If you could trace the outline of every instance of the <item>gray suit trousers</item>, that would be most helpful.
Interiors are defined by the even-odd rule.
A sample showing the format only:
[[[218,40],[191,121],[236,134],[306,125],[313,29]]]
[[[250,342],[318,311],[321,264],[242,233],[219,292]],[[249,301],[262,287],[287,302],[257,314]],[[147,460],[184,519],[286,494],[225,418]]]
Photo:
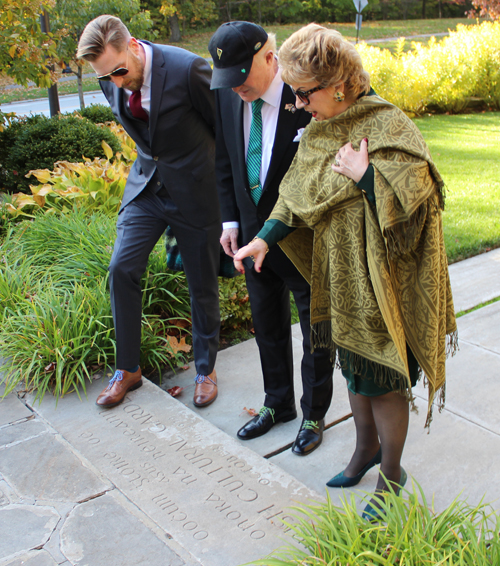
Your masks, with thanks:
[[[201,229],[192,225],[181,214],[164,187],[156,194],[151,183],[136,198],[123,209],[118,218],[117,227],[117,236],[111,261],[109,265],[111,302],[115,328],[117,349],[116,367],[120,369],[132,368],[140,363],[142,299],[141,278],[146,268],[150,253],[169,224],[177,240],[188,282],[191,303],[194,356],[197,374],[209,375],[214,368],[218,347],[220,319],[218,288],[220,221]]]

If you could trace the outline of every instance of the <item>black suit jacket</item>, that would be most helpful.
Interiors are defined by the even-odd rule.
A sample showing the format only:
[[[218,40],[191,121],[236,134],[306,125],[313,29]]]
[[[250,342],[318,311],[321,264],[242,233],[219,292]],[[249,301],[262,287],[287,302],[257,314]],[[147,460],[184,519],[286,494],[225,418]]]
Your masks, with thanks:
[[[220,89],[216,91],[216,177],[223,222],[230,221],[240,221],[239,244],[243,245],[249,242],[258,232],[269,216],[278,198],[280,182],[290,166],[298,147],[298,142],[294,142],[298,129],[303,128],[310,122],[311,115],[303,110],[298,110],[294,113],[284,108],[288,104],[294,104],[295,98],[289,86],[284,84],[271,160],[262,195],[257,206],[252,201],[248,182],[244,149],[243,114],[243,100],[230,89]]]
[[[187,222],[199,227],[204,227],[218,220],[220,216],[215,180],[214,95],[210,90],[211,68],[205,60],[185,50],[175,47],[156,44],[150,44],[153,50],[151,88],[151,102],[149,126],[132,116],[124,101],[124,92],[111,82],[101,82],[101,87],[117,119],[136,143],[138,154],[128,177],[121,206],[121,210],[143,190],[157,170],[163,184]]]

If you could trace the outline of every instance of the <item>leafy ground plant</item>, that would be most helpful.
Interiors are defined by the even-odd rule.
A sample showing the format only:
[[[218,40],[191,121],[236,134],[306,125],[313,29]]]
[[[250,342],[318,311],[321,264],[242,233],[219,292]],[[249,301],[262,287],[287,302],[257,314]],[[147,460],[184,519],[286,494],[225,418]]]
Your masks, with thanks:
[[[113,364],[115,355],[114,334],[107,283],[107,269],[111,255],[115,232],[115,219],[101,213],[86,216],[82,211],[76,210],[63,215],[38,214],[33,221],[26,221],[10,227],[3,242],[0,266],[0,348],[5,361],[3,368],[6,394],[21,382],[28,389],[36,389],[40,400],[48,389],[58,397],[74,390],[85,389],[85,381],[93,373]],[[183,354],[168,338],[175,320],[183,319],[189,311],[189,295],[182,275],[165,272],[164,246],[160,242],[154,251],[142,282],[144,307],[141,365],[145,370],[176,366],[184,360]]]
[[[385,522],[369,523],[358,514],[354,493],[349,499],[345,496],[340,506],[335,506],[328,496],[327,502],[293,509],[293,521],[284,522],[292,530],[294,539],[300,546],[290,544],[264,559],[251,563],[256,566],[400,566],[477,566],[496,565],[500,563],[500,517],[496,515],[491,507],[482,503],[472,506],[457,498],[442,512],[434,512],[427,502],[423,490],[414,480],[412,492],[405,490],[402,498],[390,492],[385,499]],[[364,499],[368,501],[372,495],[368,493]]]

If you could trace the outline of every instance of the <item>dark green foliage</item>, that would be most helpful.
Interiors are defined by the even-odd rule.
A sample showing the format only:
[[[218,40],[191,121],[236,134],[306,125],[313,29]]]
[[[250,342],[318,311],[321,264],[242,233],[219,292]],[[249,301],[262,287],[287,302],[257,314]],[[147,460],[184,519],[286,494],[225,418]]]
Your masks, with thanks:
[[[55,162],[62,160],[74,162],[82,162],[82,155],[91,160],[96,157],[106,157],[101,142],[106,141],[115,153],[121,149],[120,142],[109,129],[100,127],[86,119],[70,115],[48,118],[42,115],[31,118],[16,120],[0,134],[0,187],[9,192],[21,191],[30,194],[29,185],[31,181],[24,177],[30,170],[39,169],[53,169]]]
[[[98,212],[89,216],[80,211],[73,211],[67,214],[39,214],[34,220],[23,222],[8,228],[2,244],[2,261],[0,265],[0,347],[6,361],[2,369],[7,393],[22,380],[28,389],[35,388],[40,399],[48,389],[59,397],[74,389],[85,389],[85,381],[93,373],[114,363],[114,332],[107,281],[108,275],[107,269],[112,253],[116,220]],[[143,293],[143,315],[141,365],[146,372],[151,367],[161,372],[166,366],[176,366],[181,360],[180,354],[173,351],[168,342],[168,333],[173,321],[185,318],[189,315],[189,295],[183,274],[166,273],[165,245],[160,241],[152,254],[142,281]]]
[[[251,312],[249,298],[244,276],[239,276],[229,279],[219,278],[219,297],[220,303],[221,325],[223,330],[237,329],[246,325],[251,321]]]
[[[117,121],[109,105],[99,104],[91,104],[83,109],[78,110],[78,114],[95,124],[100,124],[111,121]]]

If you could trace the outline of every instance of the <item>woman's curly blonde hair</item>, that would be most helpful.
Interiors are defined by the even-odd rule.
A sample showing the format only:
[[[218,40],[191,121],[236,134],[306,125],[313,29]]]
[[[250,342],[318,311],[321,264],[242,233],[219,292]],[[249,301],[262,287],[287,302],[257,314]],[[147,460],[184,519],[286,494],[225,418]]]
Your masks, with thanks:
[[[291,84],[297,84],[314,80],[324,87],[332,85],[336,86],[343,82],[345,86],[346,97],[355,99],[362,93],[368,93],[370,89],[370,82],[369,75],[363,68],[360,55],[352,44],[344,39],[339,32],[312,23],[292,34],[282,45],[278,54],[279,64],[282,69],[282,77],[285,82]]]

